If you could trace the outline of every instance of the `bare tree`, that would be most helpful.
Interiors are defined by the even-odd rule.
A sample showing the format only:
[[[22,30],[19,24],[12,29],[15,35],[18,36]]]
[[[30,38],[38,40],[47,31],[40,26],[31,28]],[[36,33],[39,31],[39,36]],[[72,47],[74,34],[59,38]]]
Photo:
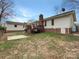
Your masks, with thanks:
[[[63,0],[62,3],[62,7],[67,7],[68,8],[69,7],[71,9],[75,9],[73,10],[78,9],[79,9],[79,0]]]
[[[5,18],[9,18],[7,17],[12,15],[12,10],[13,2],[10,0],[0,0],[0,22],[1,24],[1,20]]]
[[[59,14],[60,12],[61,11],[59,6],[54,6],[54,10],[56,14]]]

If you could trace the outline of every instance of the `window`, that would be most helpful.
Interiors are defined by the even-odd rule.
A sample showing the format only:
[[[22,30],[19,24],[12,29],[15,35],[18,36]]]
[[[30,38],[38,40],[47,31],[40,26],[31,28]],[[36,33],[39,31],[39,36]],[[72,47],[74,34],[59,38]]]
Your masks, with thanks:
[[[45,27],[47,24],[46,25],[47,21],[45,20]]]
[[[52,21],[52,25],[54,25],[54,19],[52,19],[51,23]]]
[[[23,25],[23,29],[25,26],[26,25]]]
[[[17,27],[17,25],[14,25],[14,27]]]

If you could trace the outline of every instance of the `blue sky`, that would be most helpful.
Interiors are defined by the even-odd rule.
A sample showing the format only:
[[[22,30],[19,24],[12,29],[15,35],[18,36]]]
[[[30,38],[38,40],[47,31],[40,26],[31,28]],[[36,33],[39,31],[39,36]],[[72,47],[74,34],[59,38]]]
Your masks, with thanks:
[[[14,9],[13,7],[14,11],[14,12],[16,16],[13,16],[15,17],[10,20],[12,21],[25,22],[27,22],[29,20],[38,20],[39,14],[43,14],[45,18],[46,17],[47,17],[55,15],[56,13],[55,8],[54,10],[55,6],[56,6],[60,7],[62,2],[62,0],[13,0],[14,4]]]
[[[46,17],[51,16],[55,14],[55,10],[54,7],[56,6],[60,6],[61,4],[61,0],[60,1],[56,0],[13,0],[14,4],[15,4],[13,9],[14,9],[15,14],[16,16],[10,20],[14,21],[25,22],[32,19],[34,20],[38,20],[38,18],[39,14],[43,14],[45,18]]]

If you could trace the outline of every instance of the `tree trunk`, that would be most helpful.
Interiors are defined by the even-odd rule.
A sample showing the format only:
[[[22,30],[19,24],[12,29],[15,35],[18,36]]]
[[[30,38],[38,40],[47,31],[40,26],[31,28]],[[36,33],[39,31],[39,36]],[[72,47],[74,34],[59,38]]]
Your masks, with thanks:
[[[0,27],[1,25],[1,16],[0,18]]]

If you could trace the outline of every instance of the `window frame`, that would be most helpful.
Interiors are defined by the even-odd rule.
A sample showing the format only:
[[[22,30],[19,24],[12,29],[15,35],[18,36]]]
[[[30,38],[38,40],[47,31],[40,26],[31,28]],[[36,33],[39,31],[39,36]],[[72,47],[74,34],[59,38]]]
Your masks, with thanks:
[[[54,19],[51,20],[51,25],[54,25]]]
[[[45,26],[47,26],[47,21],[45,19]]]

